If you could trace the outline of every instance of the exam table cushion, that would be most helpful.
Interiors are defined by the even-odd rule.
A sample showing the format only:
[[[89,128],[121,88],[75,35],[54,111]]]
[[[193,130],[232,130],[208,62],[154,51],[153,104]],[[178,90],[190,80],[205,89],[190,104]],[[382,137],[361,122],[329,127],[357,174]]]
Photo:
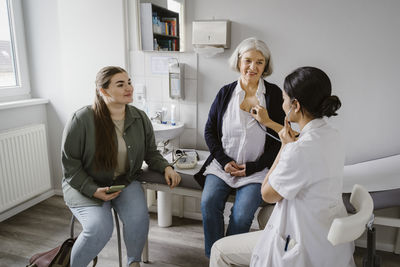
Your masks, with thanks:
[[[343,181],[343,193],[350,193],[354,185],[355,184],[359,184],[366,188],[369,192],[386,191],[384,190],[400,189],[400,155],[395,155],[382,158],[368,161],[355,164],[349,165],[344,166]]]
[[[400,188],[397,188],[397,189],[378,191],[373,192],[369,192],[373,200],[374,206],[374,210],[382,209],[387,208],[393,207],[400,206]],[[344,193],[343,196],[343,200],[347,210],[350,213],[355,213],[355,209],[354,208],[350,203],[349,198],[350,200],[350,193]]]
[[[143,173],[138,180],[141,182],[153,183],[158,184],[165,184],[166,186],[166,182],[164,176],[159,173],[156,172],[145,168]],[[179,173],[181,177],[182,178],[180,184],[177,186],[190,189],[203,190],[200,186],[193,177],[193,176],[186,174]]]

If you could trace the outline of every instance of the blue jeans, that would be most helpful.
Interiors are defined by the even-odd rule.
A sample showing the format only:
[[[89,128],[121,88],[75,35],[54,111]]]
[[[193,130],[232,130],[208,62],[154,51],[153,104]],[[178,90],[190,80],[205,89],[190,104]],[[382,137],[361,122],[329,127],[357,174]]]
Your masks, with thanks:
[[[95,206],[75,207],[69,208],[81,224],[83,229],[76,241],[72,249],[71,256],[71,267],[86,267],[94,257],[98,255],[112,236],[113,228],[113,218],[111,208],[114,208],[123,224],[123,236],[127,251],[128,265],[132,262],[141,262],[141,254],[148,234],[149,224],[149,216],[145,196],[141,185],[138,181],[134,181],[124,189],[118,197],[110,201],[104,202],[102,206]]]
[[[206,178],[205,184],[202,195],[201,204],[205,242],[205,253],[207,257],[210,257],[211,248],[214,242],[224,237],[224,218],[223,214],[226,202],[230,194],[235,189],[228,185],[221,179],[215,175],[209,174]],[[236,189],[235,201],[232,208],[228,227],[226,232],[226,236],[248,232],[249,231],[256,211],[262,202],[261,191],[261,184],[257,183],[252,183]]]

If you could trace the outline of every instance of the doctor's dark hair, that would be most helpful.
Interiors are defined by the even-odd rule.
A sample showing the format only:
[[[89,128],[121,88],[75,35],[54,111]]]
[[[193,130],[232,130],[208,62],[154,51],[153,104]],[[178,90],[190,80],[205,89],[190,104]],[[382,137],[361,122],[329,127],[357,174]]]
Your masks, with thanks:
[[[314,67],[300,67],[286,77],[284,83],[284,89],[291,100],[295,99],[300,102],[302,112],[306,111],[314,118],[321,118],[325,116],[329,117],[337,115],[336,111],[341,107],[341,101],[337,96],[331,95],[332,89],[330,80],[326,73],[319,69]]]
[[[96,170],[114,170],[117,164],[117,145],[115,141],[115,127],[113,121],[112,121],[110,112],[102,96],[101,88],[108,89],[112,78],[115,74],[122,73],[126,73],[126,71],[120,67],[108,66],[101,69],[97,74],[95,83],[96,85],[96,94],[94,103],[92,107],[94,113],[95,135],[95,149],[94,166]]]

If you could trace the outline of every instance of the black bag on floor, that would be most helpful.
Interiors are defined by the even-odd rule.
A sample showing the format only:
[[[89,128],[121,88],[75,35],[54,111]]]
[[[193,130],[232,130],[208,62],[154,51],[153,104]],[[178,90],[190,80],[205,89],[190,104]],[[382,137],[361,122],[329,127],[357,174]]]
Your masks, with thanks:
[[[26,267],[70,267],[70,256],[73,245],[76,239],[69,238],[63,242],[62,245],[58,246],[55,248],[48,251],[36,254],[31,257],[29,261],[30,264]],[[93,261],[93,267],[97,265],[97,255]]]
[[[26,267],[70,267],[70,257],[73,245],[76,239],[71,237],[67,239],[59,246],[48,251],[40,253],[35,254],[30,258],[29,263]],[[73,236],[74,217],[72,217],[71,222],[71,236]],[[95,267],[97,263],[97,255],[93,260],[93,267]]]

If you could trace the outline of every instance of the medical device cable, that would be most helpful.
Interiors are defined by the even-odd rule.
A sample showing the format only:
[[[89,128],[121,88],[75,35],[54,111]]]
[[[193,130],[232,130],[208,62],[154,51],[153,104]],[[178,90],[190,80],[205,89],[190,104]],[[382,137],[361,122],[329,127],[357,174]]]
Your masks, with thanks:
[[[267,130],[263,128],[259,122],[259,121],[256,120],[258,125],[259,125],[259,126],[267,135],[276,140],[280,142],[282,141],[278,138],[267,132]]]

